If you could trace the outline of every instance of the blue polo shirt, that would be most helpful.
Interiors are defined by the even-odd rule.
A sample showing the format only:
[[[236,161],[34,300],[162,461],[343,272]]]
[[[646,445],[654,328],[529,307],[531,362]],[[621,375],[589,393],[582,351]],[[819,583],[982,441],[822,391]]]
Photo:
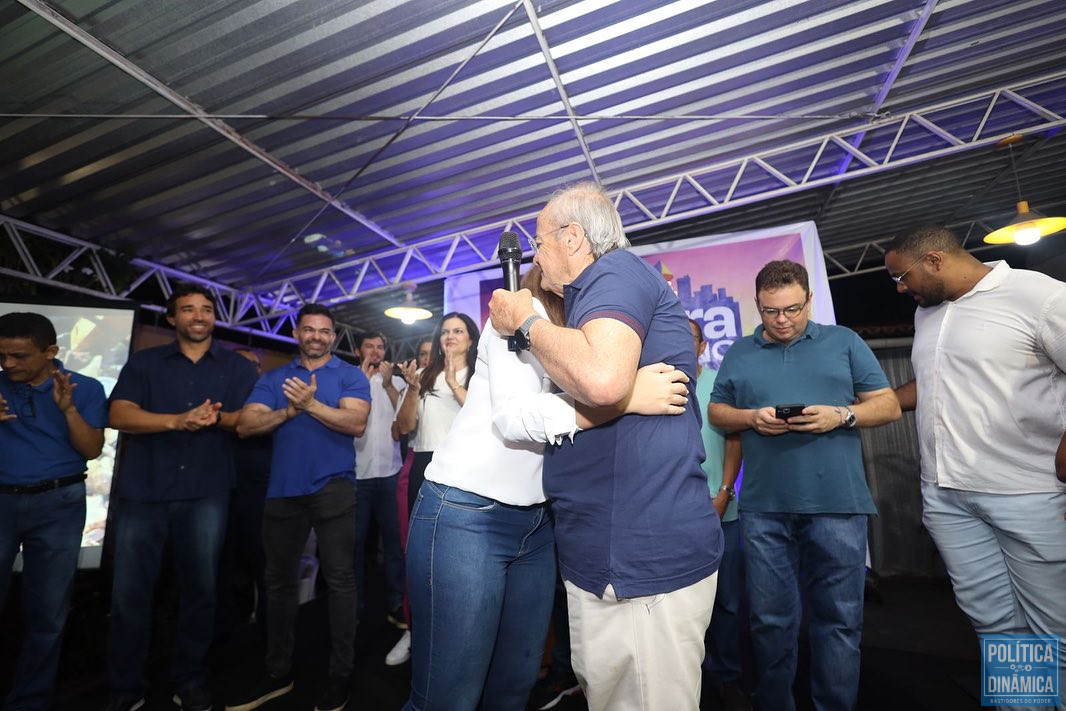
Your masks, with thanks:
[[[195,499],[225,493],[234,485],[234,462],[235,434],[213,426],[195,432],[173,431],[145,434],[125,434],[115,485],[117,497],[138,501],[153,502]],[[255,368],[248,360],[214,342],[206,353],[195,363],[184,355],[175,340],[172,344],[145,349],[133,354],[122,370],[111,394],[111,401],[122,400],[133,402],[146,411],[161,414],[175,414],[185,412],[209,399],[222,404],[222,412],[239,411],[256,380]]]
[[[811,320],[801,337],[786,345],[764,338],[762,325],[753,334],[734,343],[724,357],[710,400],[742,409],[753,409],[782,404],[845,406],[856,402],[858,393],[890,387],[887,378],[869,347],[851,330],[841,326],[817,324]],[[840,428],[821,434],[790,432],[775,436],[764,436],[749,428],[741,433],[744,460],[744,492],[740,502],[740,511],[817,514],[822,513],[877,513],[866,483],[859,430]]]
[[[87,461],[71,446],[66,418],[57,407],[53,398],[54,381],[50,378],[36,387],[11,381],[6,373],[0,373],[0,394],[7,403],[9,411],[18,418],[0,423],[0,483],[7,485],[30,485],[86,472]],[[64,373],[70,373],[72,382],[76,386],[72,395],[75,408],[88,425],[103,429],[107,424],[107,401],[101,383],[95,379],[65,370],[57,358],[54,363]]]
[[[703,458],[700,407],[695,398],[696,365],[687,315],[661,275],[643,260],[621,249],[600,257],[564,289],[567,325],[576,329],[596,318],[613,318],[630,326],[642,342],[639,366],[663,361],[689,374],[689,405],[681,416],[623,416],[603,426],[577,433],[572,441],[546,448],[542,483],[555,511],[557,547],[562,576],[582,589],[600,596],[609,583],[618,597],[635,597],[670,592],[700,581],[717,570],[723,546],[722,532],[701,465]]]
[[[307,413],[301,413],[275,429],[267,499],[308,495],[320,491],[333,477],[343,477],[355,481],[355,453],[353,437],[332,430]],[[297,378],[309,384],[312,372],[316,377],[317,389],[314,399],[337,409],[342,398],[356,398],[371,402],[369,382],[362,370],[333,356],[323,365],[311,372],[301,364],[299,358],[260,377],[247,401],[248,404],[261,404],[275,410],[286,407],[288,402],[282,391],[282,384],[288,378]]]

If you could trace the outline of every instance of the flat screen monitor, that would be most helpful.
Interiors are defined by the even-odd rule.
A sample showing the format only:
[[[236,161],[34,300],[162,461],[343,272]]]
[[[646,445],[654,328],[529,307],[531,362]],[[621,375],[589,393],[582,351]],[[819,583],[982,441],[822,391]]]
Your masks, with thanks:
[[[137,306],[131,302],[116,302],[83,298],[75,300],[39,299],[21,301],[8,297],[0,297],[0,315],[12,312],[36,312],[50,319],[57,332],[58,358],[67,369],[98,379],[109,396],[130,353]],[[99,568],[109,505],[111,486],[116,459],[117,431],[107,428],[105,432],[105,441],[102,455],[88,463],[86,486],[87,498],[87,511],[78,568]],[[16,570],[21,566],[21,560],[16,560]]]

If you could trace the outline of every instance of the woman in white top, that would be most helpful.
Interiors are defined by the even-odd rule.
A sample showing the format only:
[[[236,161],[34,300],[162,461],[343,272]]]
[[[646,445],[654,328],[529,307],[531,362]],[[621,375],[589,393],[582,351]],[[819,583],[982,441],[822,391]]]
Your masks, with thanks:
[[[553,386],[538,361],[528,351],[508,352],[507,341],[487,322],[477,352],[477,365],[465,403],[446,438],[437,447],[412,511],[407,550],[407,574],[412,613],[412,694],[405,708],[419,711],[450,710],[520,711],[524,708],[538,672],[553,601],[556,567],[553,528],[541,483],[544,442],[557,440],[627,412],[670,414],[683,412],[684,394],[683,374],[661,365],[642,369],[628,405],[618,409],[587,409],[564,394],[552,394]],[[562,301],[539,290],[540,276],[531,272],[522,283],[539,298],[533,304],[545,316],[562,324]]]
[[[396,417],[397,429],[400,435],[411,433],[409,444],[414,456],[408,479],[408,512],[413,507],[416,496],[434,452],[444,439],[466,399],[467,387],[474,372],[479,338],[479,329],[470,317],[461,313],[453,312],[443,316],[434,333],[432,358],[428,367],[416,371],[414,361],[404,365],[404,376],[408,384],[402,403]]]

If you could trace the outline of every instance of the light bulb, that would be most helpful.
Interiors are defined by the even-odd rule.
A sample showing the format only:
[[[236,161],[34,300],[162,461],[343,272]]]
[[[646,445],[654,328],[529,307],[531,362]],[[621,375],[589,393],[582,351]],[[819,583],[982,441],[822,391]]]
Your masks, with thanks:
[[[1024,227],[1017,230],[1014,236],[1016,244],[1021,245],[1031,245],[1036,243],[1041,237],[1041,231],[1039,227]]]

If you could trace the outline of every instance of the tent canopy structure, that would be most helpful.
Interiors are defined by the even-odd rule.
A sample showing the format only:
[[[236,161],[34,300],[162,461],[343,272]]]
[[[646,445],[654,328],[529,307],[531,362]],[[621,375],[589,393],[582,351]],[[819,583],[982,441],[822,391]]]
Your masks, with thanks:
[[[616,199],[630,235],[637,243],[815,219],[833,277],[880,266],[878,243],[919,222],[956,223],[972,243],[1011,218],[1017,191],[1008,153],[995,144],[1013,132],[1025,136],[1013,149],[1021,188],[1034,210],[1066,213],[1066,4],[1058,0],[189,0],[18,0],[0,6],[0,218],[5,230],[0,272],[43,283],[158,302],[173,278],[197,278],[214,284],[223,300],[221,323],[254,332],[285,332],[288,317],[306,299],[332,303],[341,321],[402,336],[403,327],[381,315],[406,282],[421,283],[490,263],[501,231],[532,235],[535,215],[554,189],[577,180],[598,180]],[[440,314],[440,288],[416,289],[415,301]]]

